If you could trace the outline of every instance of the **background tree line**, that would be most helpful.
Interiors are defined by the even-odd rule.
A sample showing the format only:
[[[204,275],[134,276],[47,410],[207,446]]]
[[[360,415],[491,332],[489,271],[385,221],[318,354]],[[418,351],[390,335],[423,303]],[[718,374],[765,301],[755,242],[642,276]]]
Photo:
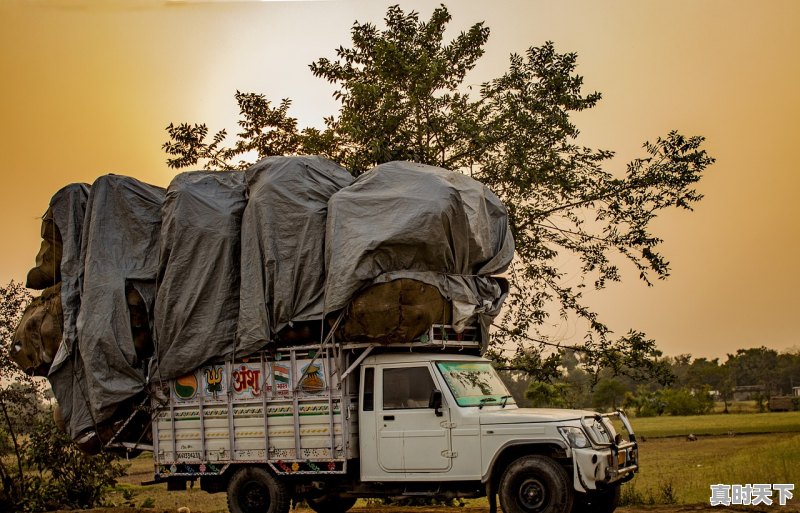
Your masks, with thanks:
[[[580,364],[581,354],[570,350],[562,350],[559,359],[564,363],[556,369],[556,376],[548,380],[532,381],[521,372],[503,371],[504,380],[517,398],[523,398],[522,403],[527,406],[585,408],[607,410],[623,407],[639,416],[704,414],[711,412],[716,402],[722,403],[722,411],[727,413],[736,395],[756,401],[759,411],[765,411],[772,397],[792,394],[794,387],[800,386],[800,349],[781,352],[763,347],[742,349],[728,355],[723,363],[720,359],[694,358],[689,354],[660,358],[657,363],[658,373],[644,374],[602,367],[595,373],[587,372]],[[794,409],[800,409],[800,397],[792,403]]]

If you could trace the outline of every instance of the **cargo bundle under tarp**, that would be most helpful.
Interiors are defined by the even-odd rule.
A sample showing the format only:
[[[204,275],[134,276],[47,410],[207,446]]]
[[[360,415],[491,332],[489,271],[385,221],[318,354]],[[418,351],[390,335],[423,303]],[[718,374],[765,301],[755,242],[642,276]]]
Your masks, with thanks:
[[[242,223],[242,245],[240,315],[238,327],[237,354],[246,355],[262,348],[271,341],[298,339],[308,341],[323,316],[323,304],[325,281],[325,236],[328,202],[332,195],[354,181],[348,171],[333,162],[320,157],[270,157],[259,162],[246,171],[249,198]],[[300,324],[316,321],[314,326],[305,325],[306,332],[300,332]]]
[[[239,308],[241,219],[247,201],[244,175],[239,172],[197,171],[178,174],[169,185],[162,211],[158,289],[155,307],[155,330],[156,356],[151,373],[157,379],[170,379],[178,377],[215,359],[229,358],[232,354]]]
[[[398,341],[418,335],[430,326],[418,323],[418,319],[388,314],[388,318],[400,321],[400,326],[386,323],[387,309],[396,311],[409,293],[417,294],[423,303],[436,304],[429,289],[421,285],[386,286],[369,301],[358,301],[358,294],[370,288],[399,280],[410,280],[436,288],[452,309],[441,314],[450,319],[457,331],[476,321],[480,323],[486,342],[489,326],[496,315],[507,292],[505,280],[492,277],[505,271],[513,258],[514,246],[504,205],[486,186],[460,173],[409,162],[390,162],[379,166],[359,177],[353,184],[334,195],[329,203],[326,243],[326,281],[325,310],[330,313],[352,305],[348,316],[355,328],[349,328],[346,318],[344,330],[357,337],[359,329],[367,329],[360,335],[370,339]],[[425,309],[417,309],[419,316],[425,315]]]
[[[119,406],[143,391],[145,384],[144,359],[152,354],[150,335],[158,260],[158,243],[164,190],[124,176],[107,175],[97,179],[91,187],[86,207],[81,246],[81,307],[77,317],[77,343],[65,349],[67,339],[62,343],[63,359],[51,368],[50,377],[68,432],[73,438],[112,419]]]
[[[63,319],[61,341],[49,370],[49,379],[53,385],[54,394],[61,408],[62,417],[80,419],[91,422],[87,409],[73,406],[84,403],[78,382],[82,373],[82,364],[75,362],[77,339],[77,319],[80,308],[80,283],[82,271],[81,248],[82,232],[90,186],[86,184],[70,184],[60,190],[52,197],[48,211],[52,217],[62,249],[57,261],[61,286],[60,296]],[[77,434],[70,430],[71,435]]]

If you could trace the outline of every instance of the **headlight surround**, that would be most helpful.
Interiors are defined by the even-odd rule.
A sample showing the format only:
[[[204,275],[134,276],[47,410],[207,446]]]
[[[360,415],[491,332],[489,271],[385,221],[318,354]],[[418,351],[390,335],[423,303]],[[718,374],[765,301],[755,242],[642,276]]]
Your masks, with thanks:
[[[560,433],[572,448],[587,448],[591,446],[591,444],[585,433],[581,428],[572,426],[564,426],[558,428]]]
[[[599,418],[593,418],[590,423],[584,423],[584,425],[589,433],[589,434],[594,441],[600,444],[606,445],[610,444],[614,441],[615,433],[611,424],[598,417]]]

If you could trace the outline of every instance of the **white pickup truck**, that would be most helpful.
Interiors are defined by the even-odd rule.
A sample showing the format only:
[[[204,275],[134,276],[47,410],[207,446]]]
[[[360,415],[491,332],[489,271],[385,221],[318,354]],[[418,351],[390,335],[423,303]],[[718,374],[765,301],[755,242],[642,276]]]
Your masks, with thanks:
[[[498,495],[504,513],[613,511],[619,501],[619,486],[638,470],[637,444],[631,427],[623,412],[601,415],[590,411],[518,408],[489,361],[479,356],[476,342],[459,341],[453,333],[437,326],[419,342],[401,345],[336,344],[287,348],[241,361],[206,366],[182,378],[153,386],[155,482],[168,482],[168,489],[185,489],[187,482],[199,479],[201,489],[211,492],[227,491],[230,513],[287,513],[292,501],[304,500],[319,513],[344,513],[361,497],[427,497],[443,499],[488,496],[492,513]]]

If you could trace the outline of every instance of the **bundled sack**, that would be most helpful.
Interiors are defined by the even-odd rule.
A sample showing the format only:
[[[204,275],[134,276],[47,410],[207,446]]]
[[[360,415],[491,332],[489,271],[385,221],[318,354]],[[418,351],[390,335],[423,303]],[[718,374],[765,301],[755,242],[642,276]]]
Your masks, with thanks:
[[[42,218],[41,234],[42,240],[39,252],[36,257],[36,266],[27,273],[26,287],[31,289],[42,290],[55,285],[62,280],[61,269],[63,259],[68,267],[74,264],[79,256],[81,232],[89,188],[87,184],[78,183],[68,185],[56,192],[51,199],[49,206]],[[61,257],[65,251],[64,244],[68,245],[66,258]],[[66,270],[70,272],[75,268]]]
[[[61,299],[61,282],[44,290],[41,295],[34,298],[26,308],[14,332],[9,350],[10,357],[26,374],[34,376],[47,376],[53,360],[57,352],[63,336],[63,315]]]
[[[255,164],[245,172],[248,190],[248,202],[242,219],[242,239],[240,313],[237,338],[237,354],[245,355],[260,349],[273,340],[305,342],[316,336],[310,322],[319,327],[323,314],[325,275],[325,236],[328,202],[333,194],[352,183],[353,179],[349,172],[333,162],[318,156],[297,156],[293,157],[269,157]]]
[[[483,342],[488,341],[488,327],[498,312],[507,292],[505,280],[493,276],[505,271],[513,259],[514,246],[504,205],[487,187],[465,175],[430,166],[407,162],[390,162],[379,166],[361,176],[350,186],[336,193],[329,202],[326,242],[326,312],[336,312],[349,306],[342,329],[349,337],[401,342],[411,340],[427,329],[436,318],[448,318],[458,332],[477,321],[482,328]],[[406,290],[415,290],[420,299],[432,305],[414,310],[420,312],[430,309],[428,317],[402,314],[402,308],[408,309]],[[381,301],[362,300],[374,286],[383,286]],[[431,298],[431,291],[418,283],[435,288],[446,303],[442,304]],[[388,285],[398,280],[412,280],[416,283]],[[367,332],[358,334],[359,326],[368,328]],[[393,315],[384,311],[393,309],[401,312]],[[439,305],[446,309],[440,316]],[[381,317],[390,321],[382,325]]]
[[[74,439],[98,436],[97,432],[112,432],[107,427],[127,414],[132,401],[145,389],[145,374],[142,363],[152,350],[150,337],[158,262],[161,209],[165,193],[163,189],[123,176],[107,175],[97,179],[92,186],[87,202],[81,242],[80,277],[81,286],[80,307],[76,322],[77,340],[68,348],[69,325],[65,330],[65,341],[60,349],[49,375],[68,433]]]
[[[63,249],[62,239],[54,221],[52,207],[49,207],[42,218],[41,233],[42,241],[36,259],[36,266],[30,269],[26,278],[26,287],[30,289],[43,290],[56,284],[61,281],[60,263]]]
[[[29,271],[26,287],[44,290],[41,295],[33,300],[26,309],[14,333],[10,353],[13,360],[27,373],[39,376],[47,376],[61,344],[65,323],[65,312],[73,326],[77,310],[77,299],[79,291],[77,271],[80,254],[80,241],[88,189],[87,184],[70,184],[54,194],[42,219],[42,241],[40,250],[36,258],[37,266]],[[66,284],[62,287],[62,264]],[[61,305],[67,304],[66,313]]]
[[[174,379],[215,359],[231,357],[238,318],[241,220],[246,203],[245,175],[240,172],[196,171],[178,174],[169,185],[162,211],[160,264],[155,311],[155,328],[156,356],[151,375],[159,379]]]

